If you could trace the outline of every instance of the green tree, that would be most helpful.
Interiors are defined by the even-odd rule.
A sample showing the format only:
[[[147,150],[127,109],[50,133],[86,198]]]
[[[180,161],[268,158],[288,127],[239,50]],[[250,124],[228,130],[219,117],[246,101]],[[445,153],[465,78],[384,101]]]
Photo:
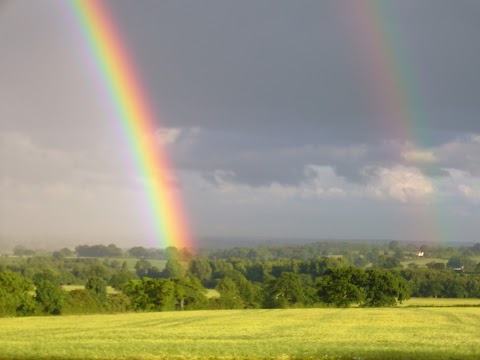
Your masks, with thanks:
[[[175,285],[173,281],[168,279],[153,279],[146,277],[141,280],[131,280],[124,284],[122,291],[131,299],[132,306],[135,310],[152,311],[158,311],[175,310],[176,305],[175,290]]]
[[[388,271],[379,269],[370,269],[366,271],[365,292],[365,300],[362,306],[371,307],[393,306],[409,298],[411,291],[407,283],[403,278]]]
[[[139,259],[148,257],[149,253],[149,251],[143,247],[139,246],[141,247],[132,247],[132,248],[128,250],[129,255]]]
[[[35,307],[34,299],[31,294],[34,289],[31,281],[17,274],[10,271],[5,271],[0,273],[0,316],[24,316],[33,314]]]
[[[208,301],[206,295],[206,291],[203,287],[198,279],[191,277],[184,277],[173,280],[175,285],[175,295],[177,302],[177,308],[180,310],[204,309],[207,307]]]
[[[436,298],[442,294],[445,286],[445,282],[441,275],[440,271],[429,271],[424,278],[419,281],[419,295],[424,297],[428,297],[432,296],[432,297]]]
[[[53,315],[61,315],[63,303],[66,295],[59,282],[59,278],[50,271],[43,271],[42,273],[36,274],[34,278],[35,292],[35,299],[41,312]]]
[[[376,263],[376,267],[382,269],[389,269],[402,268],[402,266],[400,260],[394,257],[383,256],[379,256]]]
[[[215,289],[220,293],[220,297],[216,301],[217,305],[222,309],[240,309],[244,307],[244,306],[237,284],[230,278],[226,277],[219,280]]]
[[[127,271],[122,269],[115,272],[110,279],[108,283],[108,285],[112,286],[114,289],[120,291],[125,283],[130,280],[136,279],[137,278],[135,274],[127,270]]]
[[[103,265],[97,264],[89,267],[87,274],[88,277],[92,277],[94,276],[99,277],[106,281],[110,280],[111,274],[111,269],[110,269]]]
[[[267,297],[266,299],[267,303],[267,307],[275,307],[286,308],[295,305],[304,305],[306,298],[302,284],[302,280],[299,274],[289,272],[285,272],[280,275],[280,277],[269,282],[266,287]]]
[[[94,275],[89,278],[88,279],[85,285],[85,289],[90,292],[97,298],[100,303],[105,304],[106,304],[107,300],[107,284],[105,280],[100,277]]]
[[[189,266],[188,273],[200,280],[203,286],[207,286],[211,279],[213,271],[208,260],[204,259],[195,259],[190,261]]]
[[[153,268],[152,267],[152,264],[147,260],[142,259],[142,260],[137,261],[135,265],[135,268],[137,276],[141,279],[145,276],[147,276],[149,269]]]
[[[30,249],[28,249],[24,246],[20,245],[16,245],[13,251],[13,255],[21,257],[26,256],[31,256],[35,255],[35,251]]]
[[[180,262],[176,260],[168,259],[164,269],[162,273],[162,277],[167,278],[176,279],[185,277],[186,273],[186,269],[182,266]]]
[[[340,307],[347,307],[352,304],[361,303],[364,301],[366,296],[364,286],[366,279],[366,272],[362,269],[351,267],[344,267],[342,268],[332,268],[327,270],[324,277],[318,282],[318,295],[321,301],[327,304],[331,304]]]
[[[82,289],[77,289],[71,291],[67,293],[63,306],[62,311],[63,314],[88,314],[99,313],[104,311],[104,307],[98,300],[93,292]]]
[[[463,259],[460,257],[452,257],[448,259],[447,267],[452,268],[461,268],[463,265],[464,267],[464,259]]]

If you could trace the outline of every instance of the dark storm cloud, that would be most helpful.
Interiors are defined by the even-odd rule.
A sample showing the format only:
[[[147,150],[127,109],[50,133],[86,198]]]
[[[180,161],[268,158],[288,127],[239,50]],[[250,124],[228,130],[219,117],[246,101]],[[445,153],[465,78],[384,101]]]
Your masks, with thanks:
[[[118,20],[153,100],[163,115],[162,125],[177,127],[198,127],[205,130],[190,149],[175,148],[173,155],[179,167],[193,168],[205,174],[211,174],[216,170],[227,171],[237,181],[255,185],[277,182],[289,184],[299,183],[305,176],[305,167],[310,164],[332,166],[337,174],[355,182],[369,181],[363,169],[368,166],[391,166],[405,162],[401,153],[406,148],[387,142],[394,138],[401,142],[413,140],[391,132],[377,111],[378,99],[373,98],[378,84],[365,82],[359,38],[348,24],[347,3],[336,1],[284,1],[230,1],[112,2],[111,7]],[[411,133],[421,136],[419,146],[438,146],[466,133],[479,131],[480,93],[480,43],[477,38],[480,33],[480,3],[476,1],[457,3],[446,1],[392,1],[394,12],[383,19],[391,22],[385,30],[397,32],[396,43],[389,46],[403,51],[405,91],[415,91],[415,107],[410,112],[418,117],[409,121]],[[365,146],[365,152],[353,156],[338,156],[333,149]],[[448,173],[438,165],[419,166],[424,174],[431,176],[444,176]]]
[[[365,84],[360,75],[363,71],[358,50],[358,38],[347,23],[346,6],[339,1],[304,1],[300,3],[287,1],[245,1],[231,2],[215,1],[135,2],[119,1],[111,4],[146,81],[151,88],[152,97],[165,116],[164,125],[198,126],[267,135],[296,137],[299,142],[341,143],[368,142],[379,137],[398,136],[380,131],[381,121],[372,106],[372,84]],[[433,145],[454,134],[478,131],[478,115],[480,104],[480,45],[478,41],[480,6],[479,1],[465,1],[458,3],[447,1],[401,2],[393,2],[394,15],[386,20],[394,22],[410,73],[403,74],[421,97],[418,101],[425,112],[417,124]]]

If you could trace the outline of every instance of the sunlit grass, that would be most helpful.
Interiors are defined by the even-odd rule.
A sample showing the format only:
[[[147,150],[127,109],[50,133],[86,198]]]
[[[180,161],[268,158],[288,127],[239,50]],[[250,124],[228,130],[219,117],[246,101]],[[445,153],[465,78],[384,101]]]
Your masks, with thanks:
[[[408,307],[412,306],[429,307],[449,307],[472,306],[480,306],[480,299],[476,298],[471,299],[453,298],[412,298],[405,301],[398,306]]]
[[[207,359],[232,359],[236,358],[259,359],[329,359],[333,358],[352,359],[479,359],[480,353],[480,308],[420,308],[338,309],[251,310],[202,311],[80,316],[13,318],[0,319],[0,358],[7,359],[37,358],[78,359],[176,359],[184,358]]]
[[[220,293],[217,290],[213,289],[207,289],[206,294],[207,298],[218,298],[220,297]]]
[[[448,261],[447,259],[434,258],[430,258],[418,257],[417,258],[409,259],[401,262],[402,265],[406,268],[407,268],[409,264],[413,263],[420,267],[424,267],[429,263],[443,263],[446,265]]]
[[[63,289],[69,292],[69,291],[76,290],[81,290],[85,289],[85,286],[83,285],[62,285]],[[117,292],[115,289],[110,286],[107,286],[107,293],[110,294],[116,294]]]

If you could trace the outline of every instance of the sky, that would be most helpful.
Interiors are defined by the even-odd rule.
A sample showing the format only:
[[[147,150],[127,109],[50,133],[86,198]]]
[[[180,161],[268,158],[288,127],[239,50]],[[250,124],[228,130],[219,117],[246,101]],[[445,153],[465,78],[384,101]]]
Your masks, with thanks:
[[[436,243],[479,242],[480,196],[480,4],[477,0],[371,1],[326,0],[322,1],[247,0],[237,1],[191,1],[105,1],[156,115],[158,150],[167,152],[172,164],[170,185],[180,191],[195,242],[206,238],[319,240],[324,239],[380,239]],[[0,4],[0,236],[2,243],[54,241],[67,244],[111,242],[121,245],[161,246],[153,234],[145,193],[145,179],[136,171],[128,145],[102,91],[70,9],[59,1],[3,0]]]

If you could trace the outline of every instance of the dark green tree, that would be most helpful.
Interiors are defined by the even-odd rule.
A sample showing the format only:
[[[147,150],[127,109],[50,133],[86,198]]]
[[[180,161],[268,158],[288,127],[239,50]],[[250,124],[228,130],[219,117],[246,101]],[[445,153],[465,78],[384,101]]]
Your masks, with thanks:
[[[285,272],[280,275],[280,277],[269,282],[266,287],[266,294],[267,292],[266,303],[267,307],[282,308],[287,308],[294,305],[299,306],[304,305],[306,298],[302,284],[302,280],[300,275],[295,273]]]
[[[347,307],[353,304],[362,303],[365,299],[366,296],[364,288],[366,277],[366,272],[362,269],[351,267],[345,267],[341,268],[331,268],[327,270],[324,277],[318,282],[318,296],[322,302],[339,307]]]
[[[461,268],[463,265],[464,267],[464,259],[463,259],[460,257],[452,257],[448,259],[447,267],[452,268]]]
[[[67,295],[61,286],[58,277],[54,275],[51,271],[44,271],[41,273],[36,274],[34,278],[35,292],[35,299],[41,312],[46,314],[57,315],[61,314],[64,300]]]
[[[395,306],[397,303],[409,299],[411,291],[407,283],[403,278],[388,271],[379,269],[371,269],[366,270],[365,291],[365,300],[362,306],[371,307]]]
[[[226,277],[219,280],[215,289],[220,293],[220,297],[216,301],[217,306],[222,309],[240,309],[244,307],[243,301],[240,295],[240,292],[236,283],[230,278]]]
[[[99,313],[104,311],[104,307],[98,300],[93,292],[82,289],[77,289],[71,291],[67,293],[62,309],[62,314],[90,314]]]
[[[149,251],[143,247],[139,246],[141,247],[132,247],[132,248],[128,250],[129,255],[139,259],[146,258],[148,257],[149,253]]]
[[[100,277],[94,275],[88,279],[85,285],[85,289],[93,294],[98,300],[101,304],[106,304],[107,300],[107,284],[105,280]]]
[[[131,280],[124,284],[122,291],[131,299],[132,306],[135,310],[152,311],[158,311],[175,310],[176,304],[177,302],[175,296],[175,285],[173,281],[168,279],[153,279],[146,277],[141,280]]]
[[[173,280],[175,285],[175,295],[177,302],[177,308],[180,310],[204,309],[207,307],[208,301],[206,295],[206,291],[203,287],[198,279],[191,277],[184,277]]]
[[[135,263],[135,268],[137,276],[141,279],[148,274],[148,270],[152,268],[152,264],[147,260],[142,259],[142,260],[137,261],[136,265]]]
[[[33,314],[35,307],[35,303],[31,293],[35,290],[31,281],[17,274],[10,271],[5,271],[0,273],[0,317],[7,316],[24,316]]]
[[[188,270],[189,274],[197,278],[204,286],[208,285],[211,279],[213,271],[208,260],[204,259],[195,259],[190,261]]]
[[[394,257],[383,256],[379,256],[377,259],[376,266],[375,265],[376,268],[385,269],[389,269],[402,268],[402,266],[400,260]]]
[[[130,280],[136,279],[138,277],[133,272],[122,270],[118,270],[113,274],[108,283],[111,287],[118,291],[120,291],[125,283]]]

